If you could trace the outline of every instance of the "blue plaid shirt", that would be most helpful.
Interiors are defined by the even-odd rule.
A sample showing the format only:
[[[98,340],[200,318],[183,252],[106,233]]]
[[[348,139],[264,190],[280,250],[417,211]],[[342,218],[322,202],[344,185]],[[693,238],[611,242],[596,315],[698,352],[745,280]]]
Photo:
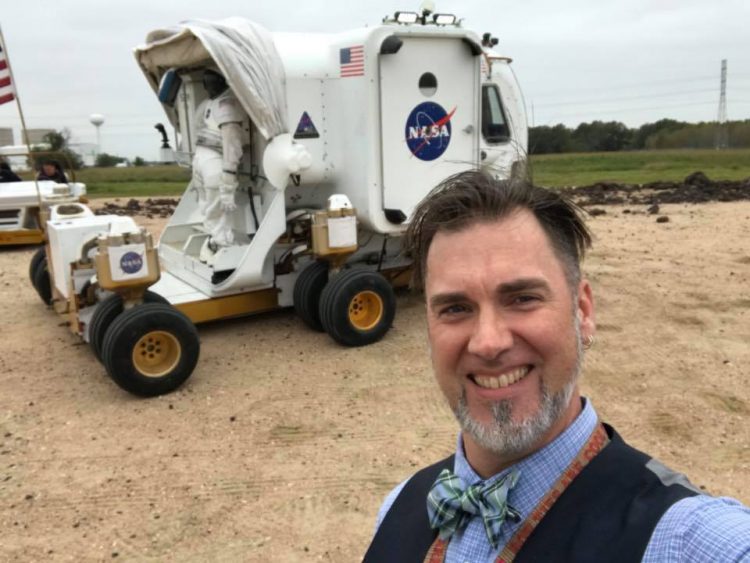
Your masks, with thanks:
[[[663,516],[656,527],[644,555],[643,561],[650,563],[718,562],[750,562],[750,510],[734,499],[700,495],[681,500],[673,505]],[[579,452],[597,423],[597,415],[590,401],[585,400],[583,410],[573,423],[550,444],[515,465],[520,471],[519,483],[510,491],[508,502],[526,518]],[[493,562],[522,523],[506,522],[498,549],[491,549],[481,519],[473,518],[466,527],[451,538],[446,555],[446,563],[464,563]],[[459,435],[453,471],[469,485],[483,481],[470,466],[464,455],[461,436]],[[387,496],[378,514],[378,527],[407,481],[403,481]],[[512,469],[509,468],[486,481],[491,482],[501,478]]]

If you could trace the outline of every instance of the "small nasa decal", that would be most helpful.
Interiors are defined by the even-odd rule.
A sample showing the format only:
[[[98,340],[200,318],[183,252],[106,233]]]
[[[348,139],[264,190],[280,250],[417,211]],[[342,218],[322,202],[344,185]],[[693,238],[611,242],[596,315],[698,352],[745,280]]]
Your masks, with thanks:
[[[143,260],[142,256],[135,252],[126,252],[121,258],[120,261],[120,266],[123,272],[127,274],[134,274],[141,270],[143,266]]]
[[[313,122],[308,113],[304,111],[300,119],[294,135],[294,139],[315,138],[319,138],[319,134]]]
[[[431,161],[440,157],[447,149],[450,142],[452,129],[450,121],[456,111],[456,107],[449,113],[441,106],[434,102],[423,102],[415,107],[410,114],[406,122],[405,133],[407,145],[412,154],[423,161]]]

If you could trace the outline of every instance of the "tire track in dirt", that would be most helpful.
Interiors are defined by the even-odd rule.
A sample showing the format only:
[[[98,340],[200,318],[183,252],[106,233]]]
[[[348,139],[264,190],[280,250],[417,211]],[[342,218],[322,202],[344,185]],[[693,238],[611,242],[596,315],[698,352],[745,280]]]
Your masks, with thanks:
[[[208,482],[188,479],[182,481],[180,485],[164,485],[152,486],[139,483],[134,479],[124,479],[122,484],[112,483],[98,491],[83,489],[52,492],[37,491],[33,498],[26,498],[22,495],[16,502],[20,505],[25,499],[29,503],[24,509],[31,514],[43,511],[47,517],[54,515],[64,516],[84,511],[89,507],[114,511],[128,506],[165,506],[164,503],[187,500],[199,502],[220,497],[236,497],[250,501],[259,499],[264,495],[283,490],[303,490],[310,498],[320,494],[322,498],[355,498],[391,487],[392,483],[379,472],[360,472],[356,475],[328,475],[280,478],[276,477],[217,478]]]

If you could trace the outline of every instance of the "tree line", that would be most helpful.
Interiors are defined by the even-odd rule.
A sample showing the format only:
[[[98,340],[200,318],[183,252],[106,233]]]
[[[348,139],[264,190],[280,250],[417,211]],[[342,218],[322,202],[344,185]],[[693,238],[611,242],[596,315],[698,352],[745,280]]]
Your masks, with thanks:
[[[67,128],[59,131],[51,131],[43,136],[43,145],[31,146],[32,157],[29,162],[30,168],[38,168],[37,160],[53,159],[59,161],[64,168],[71,168],[75,170],[82,169],[84,165],[82,157],[69,147],[71,134]],[[148,163],[138,155],[131,162],[127,158],[102,152],[96,155],[94,167],[112,167],[122,163],[137,166],[143,166]],[[43,156],[37,159],[40,155],[34,153],[43,153]]]
[[[725,148],[750,148],[750,120],[736,121],[727,121],[723,133],[716,122],[689,123],[670,119],[662,119],[653,123],[648,123],[636,128],[629,128],[621,122],[613,121],[606,122],[597,120],[589,123],[583,123],[572,129],[563,125],[530,127],[529,132],[529,154],[535,154],[637,150],[650,149],[715,148],[719,139]]]

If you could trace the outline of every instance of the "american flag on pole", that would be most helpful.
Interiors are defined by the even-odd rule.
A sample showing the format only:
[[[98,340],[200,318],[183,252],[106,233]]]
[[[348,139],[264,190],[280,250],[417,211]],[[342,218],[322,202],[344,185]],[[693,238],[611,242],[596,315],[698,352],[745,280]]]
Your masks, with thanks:
[[[10,72],[7,61],[4,48],[0,40],[0,105],[15,99],[14,91],[12,86]]]
[[[340,49],[340,77],[347,77],[364,76],[364,53],[363,46],[359,45]]]

